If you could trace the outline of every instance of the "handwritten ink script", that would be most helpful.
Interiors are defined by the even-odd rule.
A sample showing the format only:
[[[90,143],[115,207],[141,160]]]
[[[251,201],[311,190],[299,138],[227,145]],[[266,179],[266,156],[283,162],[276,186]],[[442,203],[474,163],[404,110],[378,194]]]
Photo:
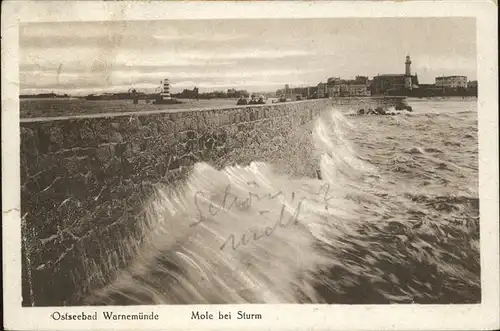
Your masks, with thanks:
[[[201,191],[197,191],[194,197],[195,204],[199,218],[197,222],[190,226],[196,226],[200,224],[205,220],[207,216],[216,216],[223,211],[229,211],[235,208],[239,210],[249,210],[255,201],[270,201],[285,197],[285,193],[281,190],[272,193],[258,194],[250,191],[243,197],[239,196],[232,192],[232,185],[227,185],[221,200],[217,202],[207,199],[207,193]],[[264,237],[269,237],[279,228],[287,228],[291,225],[295,225],[299,224],[299,217],[303,209],[304,203],[308,198],[301,198],[297,203],[297,205],[293,211],[291,216],[286,217],[286,203],[282,203],[279,216],[272,226],[268,226],[259,233],[255,231],[250,235],[244,233],[240,235],[238,240],[236,234],[231,234],[220,247],[220,251],[229,247],[236,251],[241,245],[245,246],[252,242],[258,241]],[[312,196],[320,197],[320,203],[324,204],[326,210],[328,208],[328,204],[334,197],[330,195],[331,188],[330,184],[322,184],[317,192],[313,193]],[[295,201],[296,192],[291,192],[291,202]],[[209,201],[208,207],[203,208],[202,201]],[[259,210],[260,216],[270,212],[266,210]],[[258,187],[256,182],[248,183]]]

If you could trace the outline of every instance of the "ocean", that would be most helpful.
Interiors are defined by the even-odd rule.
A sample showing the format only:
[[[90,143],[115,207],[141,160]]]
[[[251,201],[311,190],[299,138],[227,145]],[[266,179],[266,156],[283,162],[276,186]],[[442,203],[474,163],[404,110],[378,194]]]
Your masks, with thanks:
[[[327,116],[315,122],[313,132],[315,150],[320,156],[320,169],[317,178],[289,178],[271,164],[256,161],[247,166],[233,166],[218,170],[205,163],[197,163],[183,187],[160,189],[146,207],[148,217],[140,224],[144,239],[135,243],[124,237],[121,250],[133,245],[138,250],[129,267],[117,271],[114,281],[83,299],[86,305],[288,303],[384,304],[395,303],[445,304],[454,303],[477,303],[481,301],[479,246],[478,147],[477,99],[409,99],[414,111],[393,116],[351,116],[357,109],[332,108],[325,110]]]

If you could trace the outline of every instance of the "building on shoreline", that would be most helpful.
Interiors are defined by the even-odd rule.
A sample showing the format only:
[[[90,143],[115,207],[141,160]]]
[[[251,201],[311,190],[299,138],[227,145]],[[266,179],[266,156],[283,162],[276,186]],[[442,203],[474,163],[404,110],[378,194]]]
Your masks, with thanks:
[[[339,78],[333,80],[329,79],[328,83],[328,93],[329,97],[339,97],[347,95],[347,81]]]
[[[411,93],[410,96],[421,97],[444,96],[477,96],[477,81],[468,81],[466,76],[443,76],[439,77],[435,77],[435,84],[422,84],[419,89],[416,90]]]
[[[356,76],[355,79],[343,79],[339,77],[329,77],[326,83],[322,82],[315,86],[303,88],[293,88],[288,85],[286,85],[284,90],[278,90],[275,94],[279,96],[284,95],[291,100],[323,98],[328,97],[332,98],[347,97],[390,96],[428,97],[439,96],[477,96],[477,81],[467,81],[467,76],[454,76],[436,77],[436,84],[420,84],[417,73],[412,74],[411,67],[412,62],[409,54],[405,59],[404,65],[405,65],[404,73],[398,74],[379,74],[370,80],[368,76]]]
[[[461,88],[466,89],[468,86],[467,76],[442,76],[440,77],[436,77],[435,80],[435,84],[437,87],[448,88]]]
[[[368,77],[364,76],[356,76],[355,80],[345,80],[338,78],[329,78],[328,83],[328,97],[364,97],[372,95],[369,87],[370,83]]]
[[[411,73],[411,61],[410,56],[407,56],[405,63],[405,74],[384,74],[375,76],[372,81],[371,87],[371,91],[372,95],[408,95],[414,89],[418,89],[419,83],[417,74],[413,75]]]
[[[356,76],[355,79],[348,80],[337,78],[328,78],[329,83],[328,94],[329,96],[334,98],[339,97],[366,97],[371,95],[370,87],[370,81],[367,76]]]
[[[348,96],[360,97],[364,97],[371,96],[371,92],[369,86],[366,84],[350,84],[347,86],[348,90]]]
[[[324,98],[328,96],[327,84],[320,82],[317,86],[317,98]]]
[[[293,101],[308,99],[350,97],[391,96],[425,97],[442,96],[477,96],[478,84],[476,80],[468,81],[466,76],[458,76],[460,75],[435,77],[435,84],[420,84],[416,73],[412,75],[411,68],[412,62],[410,56],[406,56],[404,74],[379,74],[371,79],[367,76],[358,75],[353,79],[343,79],[339,77],[329,77],[325,83],[321,82],[316,85],[310,86],[293,87],[287,84],[281,89],[265,94],[269,97],[278,97]],[[203,93],[199,93],[196,87],[192,90],[185,89],[181,92],[172,94],[170,90],[170,79],[161,80],[160,88],[153,94],[137,92],[135,99],[155,99],[170,100],[174,98],[210,99],[219,98],[238,98],[242,96],[247,97],[251,94],[246,91],[231,88],[226,91],[215,91]],[[90,94],[84,98],[90,100],[106,100],[127,99],[131,98],[130,93],[110,93]],[[52,94],[39,94],[37,96],[56,97]],[[21,98],[32,98],[36,96],[22,95]]]
[[[474,81],[468,81],[467,84],[467,88],[470,89],[477,89],[478,87],[478,81],[476,80],[472,80]]]

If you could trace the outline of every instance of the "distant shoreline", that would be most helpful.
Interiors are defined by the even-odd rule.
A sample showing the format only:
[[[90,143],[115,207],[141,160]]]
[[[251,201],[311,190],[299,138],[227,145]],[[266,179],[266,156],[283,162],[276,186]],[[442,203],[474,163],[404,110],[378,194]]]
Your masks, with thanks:
[[[170,112],[180,112],[218,109],[269,106],[277,104],[268,99],[267,104],[244,106],[237,106],[235,100],[230,99],[190,100],[184,99],[182,104],[168,105],[158,105],[151,103],[140,102],[136,105],[130,100],[93,100],[56,98],[58,99],[25,99],[20,101],[20,115],[21,121],[37,121],[41,119],[52,120],[56,118],[79,117],[79,116],[90,117],[116,116],[119,114],[141,113],[139,114]],[[428,98],[382,97],[356,97],[332,99],[316,99],[297,101],[290,101],[286,103],[294,104],[302,102],[317,101],[323,100],[341,104],[345,103],[356,102],[364,103],[370,100],[381,100],[379,101],[401,99],[416,104],[428,102],[457,103],[469,103],[473,102],[477,103],[477,98],[448,97]]]
[[[475,95],[459,96],[455,95],[445,96],[424,96],[420,97],[416,96],[403,96],[375,95],[373,96],[356,96],[336,97],[331,99],[341,99],[364,98],[399,98],[422,99],[438,99],[461,98],[479,98]],[[133,99],[105,99],[87,100],[85,96],[64,96],[52,97],[30,96],[26,96],[20,95],[18,99],[23,100],[74,100],[97,101],[128,101]],[[198,100],[236,100],[239,98],[201,98]],[[197,100],[190,98],[177,98],[183,100]],[[268,99],[277,99],[277,97],[268,97]]]

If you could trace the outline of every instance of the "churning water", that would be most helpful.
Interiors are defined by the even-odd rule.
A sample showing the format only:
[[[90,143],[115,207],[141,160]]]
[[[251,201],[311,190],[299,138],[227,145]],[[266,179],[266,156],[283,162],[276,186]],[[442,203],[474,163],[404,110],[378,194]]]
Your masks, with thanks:
[[[247,166],[228,167],[220,171],[204,163],[196,164],[188,180],[181,188],[160,190],[148,207],[148,218],[141,224],[144,237],[129,268],[119,271],[114,281],[87,298],[87,304],[193,304],[254,303],[480,303],[479,228],[477,118],[476,101],[413,101],[414,113],[395,116],[370,116],[346,117],[342,111],[331,109],[328,116],[316,122],[313,132],[314,145],[321,155],[319,178],[290,179],[269,164],[255,162]]]

